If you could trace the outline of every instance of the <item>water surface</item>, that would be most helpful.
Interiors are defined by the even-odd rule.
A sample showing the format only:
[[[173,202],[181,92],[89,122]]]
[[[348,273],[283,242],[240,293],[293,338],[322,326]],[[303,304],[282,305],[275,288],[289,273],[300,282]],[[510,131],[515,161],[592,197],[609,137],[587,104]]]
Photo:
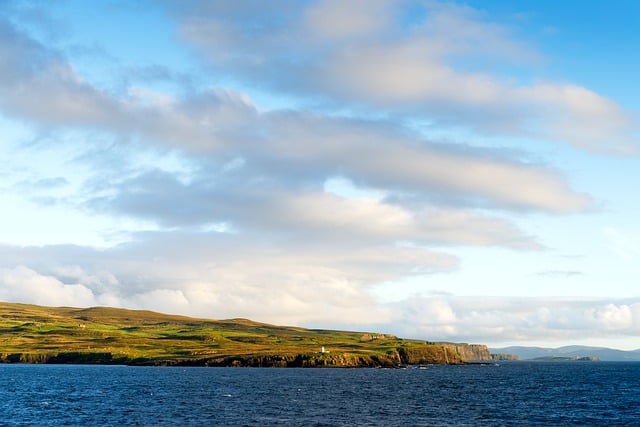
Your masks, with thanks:
[[[640,425],[640,363],[589,362],[541,363],[515,362],[491,366],[435,366],[424,369],[391,370],[386,369],[200,368],[54,365],[0,365],[0,425],[106,425],[170,426],[237,425],[393,426],[556,425]]]

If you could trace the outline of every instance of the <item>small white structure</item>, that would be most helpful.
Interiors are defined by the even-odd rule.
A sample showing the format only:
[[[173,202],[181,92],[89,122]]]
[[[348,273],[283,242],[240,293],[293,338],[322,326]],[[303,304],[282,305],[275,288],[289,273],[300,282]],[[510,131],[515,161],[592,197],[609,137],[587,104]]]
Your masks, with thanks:
[[[326,351],[324,346],[322,346],[321,349],[321,353],[328,353],[328,351]]]

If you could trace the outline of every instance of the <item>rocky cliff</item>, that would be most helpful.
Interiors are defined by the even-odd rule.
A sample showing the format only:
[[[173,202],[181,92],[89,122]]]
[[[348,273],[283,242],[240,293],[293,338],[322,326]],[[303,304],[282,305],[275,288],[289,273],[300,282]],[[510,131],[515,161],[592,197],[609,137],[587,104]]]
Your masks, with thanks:
[[[492,360],[492,358],[488,348],[486,345],[470,344],[444,343],[438,343],[446,348],[451,352],[457,353],[461,358],[464,362],[488,361]]]
[[[241,367],[396,367],[404,365],[443,364],[460,364],[491,359],[486,346],[465,344],[406,342],[394,349],[385,351],[364,353],[330,352],[269,354],[218,356],[212,355],[206,356],[193,354],[189,357],[183,358],[158,359],[115,357],[110,353],[90,353],[68,352],[49,354],[34,354],[24,353],[0,354],[0,363],[111,364],[179,366],[218,366]]]
[[[269,355],[219,357],[170,361],[169,364],[208,366],[263,367],[396,367],[404,365],[445,364],[460,364],[482,360],[492,360],[485,345],[478,345],[443,343],[412,343],[401,344],[397,349],[375,354],[362,354],[342,352]]]

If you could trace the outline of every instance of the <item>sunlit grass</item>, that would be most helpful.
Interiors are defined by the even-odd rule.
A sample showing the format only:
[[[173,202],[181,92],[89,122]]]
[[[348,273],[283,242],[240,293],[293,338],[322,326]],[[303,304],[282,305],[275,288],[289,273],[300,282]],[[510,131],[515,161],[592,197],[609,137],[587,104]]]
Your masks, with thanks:
[[[59,307],[53,308],[11,303],[0,303],[0,357],[6,361],[30,361],[65,353],[75,353],[81,362],[100,362],[99,353],[105,362],[122,363],[138,362],[143,363],[195,361],[207,359],[224,360],[235,357],[283,357],[292,358],[304,355],[318,359],[333,357],[337,354],[343,354],[366,361],[387,359],[402,347],[408,355],[416,348],[425,349],[425,341],[405,340],[390,335],[324,330],[311,330],[293,327],[283,327],[259,323],[244,319],[218,320],[197,319],[150,312],[99,307],[86,309]],[[322,347],[329,353],[319,354]]]

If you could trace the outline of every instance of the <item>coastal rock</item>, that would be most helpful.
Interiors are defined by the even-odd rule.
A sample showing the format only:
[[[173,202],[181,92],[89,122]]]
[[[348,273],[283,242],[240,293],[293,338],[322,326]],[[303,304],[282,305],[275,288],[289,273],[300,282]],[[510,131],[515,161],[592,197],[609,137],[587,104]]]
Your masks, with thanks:
[[[491,355],[487,346],[485,345],[474,344],[470,344],[462,343],[464,344],[452,343],[441,343],[441,345],[448,349],[451,352],[455,352],[466,362],[487,361],[491,361],[492,359]]]
[[[427,344],[422,346],[412,345],[401,346],[398,350],[399,355],[403,364],[413,365],[428,364],[461,364],[466,361],[455,349],[453,345],[445,344]]]

